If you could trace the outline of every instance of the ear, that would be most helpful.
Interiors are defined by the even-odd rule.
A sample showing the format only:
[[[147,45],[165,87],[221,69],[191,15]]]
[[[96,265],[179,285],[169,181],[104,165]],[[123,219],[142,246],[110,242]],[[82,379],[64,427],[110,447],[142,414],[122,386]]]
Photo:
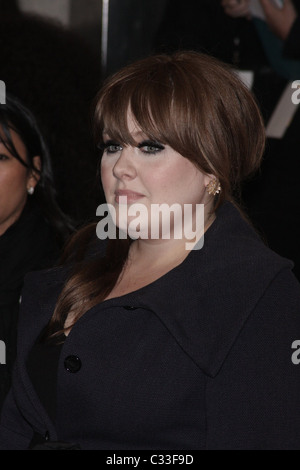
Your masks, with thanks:
[[[29,174],[27,181],[27,186],[28,188],[31,187],[35,188],[40,178],[40,172],[42,167],[41,163],[41,159],[40,156],[34,156],[33,159],[33,165],[35,169],[32,169]]]
[[[204,184],[206,188],[210,182],[215,179],[216,179],[215,175],[211,174],[205,174],[204,177]]]

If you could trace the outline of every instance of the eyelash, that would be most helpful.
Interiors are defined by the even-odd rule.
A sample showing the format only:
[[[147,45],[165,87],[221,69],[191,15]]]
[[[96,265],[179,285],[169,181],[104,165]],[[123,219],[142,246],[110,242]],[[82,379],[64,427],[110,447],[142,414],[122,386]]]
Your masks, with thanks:
[[[158,153],[163,150],[164,150],[165,147],[161,144],[157,142],[153,141],[144,141],[138,145],[138,147],[142,152],[147,154],[154,155]],[[146,151],[141,149],[147,149],[146,148],[150,149],[151,148],[155,150],[150,150]]]
[[[140,143],[137,147],[139,149],[145,154],[150,155],[154,155],[158,153],[163,150],[164,150],[165,147],[161,144],[157,142],[148,140]],[[106,142],[100,147],[102,151],[107,153],[109,155],[115,154],[123,149],[121,145],[117,143],[112,141],[107,141],[109,142]]]
[[[107,153],[108,154],[114,154],[121,150],[122,150],[122,146],[117,143],[110,141],[104,143],[100,147],[102,151]],[[111,149],[114,148],[114,150]]]
[[[8,156],[4,155],[5,154],[0,154],[0,161],[3,161],[8,160]]]

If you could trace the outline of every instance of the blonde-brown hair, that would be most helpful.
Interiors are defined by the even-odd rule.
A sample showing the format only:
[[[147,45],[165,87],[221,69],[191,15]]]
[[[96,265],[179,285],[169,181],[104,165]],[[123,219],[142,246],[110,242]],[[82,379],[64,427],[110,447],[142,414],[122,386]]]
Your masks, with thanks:
[[[104,131],[121,144],[135,144],[127,126],[128,109],[130,109],[139,127],[149,138],[169,145],[183,156],[195,163],[202,172],[213,174],[219,179],[222,190],[216,201],[215,209],[225,200],[232,199],[232,193],[242,180],[258,169],[263,154],[265,142],[264,124],[257,104],[252,94],[229,67],[208,55],[188,51],[167,55],[155,55],[130,64],[107,79],[96,97],[94,119],[94,131],[96,143],[101,147]],[[63,328],[66,317],[71,310],[75,313],[74,323],[89,309],[105,299],[116,283],[127,258],[130,240],[109,240],[105,256],[95,256],[84,259],[84,254],[92,239],[96,240],[96,225],[92,224],[76,234],[67,248],[65,259],[68,259],[69,253],[80,252],[79,260],[73,263],[73,270],[61,293],[46,336],[59,333]]]

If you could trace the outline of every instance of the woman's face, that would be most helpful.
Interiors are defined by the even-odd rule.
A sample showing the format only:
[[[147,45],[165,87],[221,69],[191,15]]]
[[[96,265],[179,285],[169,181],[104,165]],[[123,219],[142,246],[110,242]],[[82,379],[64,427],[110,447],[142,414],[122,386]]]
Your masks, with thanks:
[[[31,186],[35,186],[34,178],[32,176],[32,172],[24,166],[8,151],[3,142],[5,136],[0,125],[0,236],[18,219],[25,205],[27,198],[27,189]],[[21,158],[26,162],[26,149],[18,134],[14,131],[10,130],[12,140],[17,151]]]
[[[174,204],[183,209],[185,203],[191,205],[194,214],[196,204],[204,204],[211,209],[212,199],[208,194],[205,187],[212,177],[204,174],[189,160],[178,153],[167,145],[150,141],[148,137],[141,132],[129,113],[128,120],[129,129],[137,145],[135,146],[123,146],[118,142],[112,141],[109,133],[103,133],[105,148],[101,163],[101,179],[107,203],[114,207],[118,218],[119,214],[126,212],[128,224],[134,217],[128,216],[128,212],[133,204],[142,204],[151,215],[151,206],[164,203],[170,207]],[[121,200],[127,196],[126,204]],[[126,227],[121,227],[119,222],[120,229],[126,229]]]

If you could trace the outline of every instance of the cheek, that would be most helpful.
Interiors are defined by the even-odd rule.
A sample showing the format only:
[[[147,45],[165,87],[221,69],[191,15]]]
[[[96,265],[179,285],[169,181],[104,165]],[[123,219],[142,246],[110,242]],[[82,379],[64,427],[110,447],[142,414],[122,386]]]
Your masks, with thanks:
[[[106,187],[109,181],[109,170],[106,164],[101,164],[100,169],[101,182],[104,189]]]
[[[154,186],[160,188],[160,192],[164,194],[165,198],[178,203],[201,203],[206,191],[205,188],[205,176],[191,164],[183,162],[179,162],[178,166],[171,167],[166,171],[158,172]]]
[[[110,192],[114,189],[115,179],[113,175],[113,169],[111,165],[106,163],[102,163],[100,167],[100,174],[102,187],[105,194],[105,198],[108,199],[109,197]]]
[[[0,171],[0,204],[1,214],[3,211],[6,213],[17,211],[19,208],[22,209],[26,201],[27,197],[27,175],[26,171],[6,171]]]
[[[170,165],[162,166],[143,173],[143,181],[146,185],[156,189],[156,191],[162,191],[166,193],[172,193],[178,191],[187,184],[190,179],[190,174],[186,170],[184,165]]]
[[[0,169],[0,186],[4,189],[9,192],[24,192],[27,188],[27,182],[28,178],[26,169],[21,167],[17,167],[15,168],[9,168],[2,171]]]

